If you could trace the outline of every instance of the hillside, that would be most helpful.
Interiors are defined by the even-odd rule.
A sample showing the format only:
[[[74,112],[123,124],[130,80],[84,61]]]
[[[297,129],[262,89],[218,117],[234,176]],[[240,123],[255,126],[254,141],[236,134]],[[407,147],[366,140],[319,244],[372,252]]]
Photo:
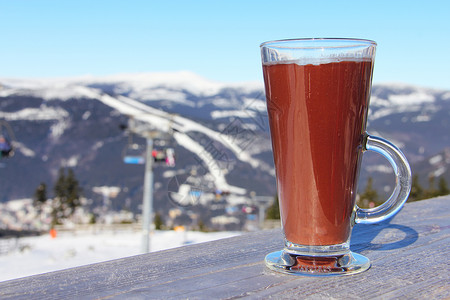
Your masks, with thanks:
[[[101,206],[105,200],[102,195],[94,192],[95,187],[117,187],[121,190],[110,200],[114,210],[125,209],[138,212],[142,199],[143,165],[123,164],[123,157],[129,149],[130,142],[143,147],[146,141],[124,129],[130,117],[138,123],[153,129],[168,133],[169,138],[155,141],[155,148],[160,149],[175,148],[176,166],[170,167],[160,164],[155,167],[155,210],[164,213],[175,207],[174,198],[180,198],[181,185],[188,186],[190,190],[181,195],[194,195],[195,204],[216,202],[215,191],[229,192],[224,206],[216,214],[224,213],[226,207],[240,207],[249,203],[250,195],[273,196],[276,191],[267,116],[262,83],[248,83],[230,84],[213,82],[188,72],[127,74],[105,77],[92,77],[57,79],[0,79],[0,119],[8,122],[14,132],[16,149],[15,157],[1,160],[0,201],[5,202],[13,199],[30,198],[39,184],[44,181],[51,189],[60,167],[72,167],[92,206]],[[439,164],[425,163],[440,153],[447,153],[450,146],[450,92],[398,84],[384,84],[373,86],[368,128],[369,133],[387,138],[399,146],[410,161],[414,173],[419,174],[424,185],[429,175],[443,176],[450,182],[449,159],[445,154]],[[365,158],[360,182],[362,187],[369,176],[374,177],[376,187],[383,193],[390,192],[390,167],[375,154],[367,154]]]

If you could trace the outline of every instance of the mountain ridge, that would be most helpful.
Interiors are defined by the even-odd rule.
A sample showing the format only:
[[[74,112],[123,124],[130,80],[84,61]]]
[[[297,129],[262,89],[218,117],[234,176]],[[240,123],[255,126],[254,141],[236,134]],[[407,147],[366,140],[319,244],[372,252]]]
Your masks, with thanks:
[[[167,73],[163,75],[156,73],[146,73],[110,76],[107,80],[103,78],[87,78],[83,82],[64,79],[59,80],[0,79],[0,119],[9,122],[15,133],[17,149],[16,156],[7,161],[3,159],[4,167],[0,171],[11,175],[0,182],[0,201],[29,197],[41,181],[46,182],[50,187],[60,166],[73,167],[85,189],[85,195],[93,200],[93,205],[99,205],[103,199],[91,191],[94,186],[119,186],[122,192],[112,201],[114,209],[127,208],[136,211],[142,198],[143,167],[123,164],[121,159],[129,139],[127,133],[119,129],[119,124],[127,124],[129,116],[163,130],[170,125],[177,130],[172,136],[177,155],[177,166],[173,169],[177,175],[182,173],[186,182],[200,182],[198,188],[211,196],[216,189],[235,191],[235,197],[243,202],[248,201],[252,192],[258,195],[274,195],[276,191],[266,108],[262,82],[230,84],[210,81],[190,72]],[[391,83],[386,85],[373,85],[368,127],[369,133],[386,137],[402,148],[411,164],[415,165],[441,152],[450,145],[450,92],[403,84],[397,85]],[[169,168],[157,164],[155,168],[155,197],[157,210],[166,211],[174,204],[167,201],[172,177],[164,175]],[[388,170],[378,159],[369,157],[361,175],[363,184],[369,175],[385,174],[376,170]],[[388,193],[387,180],[382,180],[377,184]],[[447,167],[440,165],[442,176],[449,176]],[[24,180],[28,183],[27,187],[17,183]],[[143,140],[135,135],[134,139],[143,144]],[[440,137],[434,139],[430,132]],[[172,75],[178,78],[167,80]]]

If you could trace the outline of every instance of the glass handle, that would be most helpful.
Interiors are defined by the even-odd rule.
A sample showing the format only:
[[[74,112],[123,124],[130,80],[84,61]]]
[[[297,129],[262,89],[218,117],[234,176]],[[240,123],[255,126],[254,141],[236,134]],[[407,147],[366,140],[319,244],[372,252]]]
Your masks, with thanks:
[[[366,135],[364,146],[364,150],[374,151],[385,157],[390,163],[393,168],[396,179],[395,187],[389,199],[382,204],[374,208],[368,209],[363,209],[356,206],[356,223],[367,224],[380,222],[393,216],[399,212],[409,195],[411,188],[411,169],[403,153],[394,145],[388,141],[382,138],[368,135]]]

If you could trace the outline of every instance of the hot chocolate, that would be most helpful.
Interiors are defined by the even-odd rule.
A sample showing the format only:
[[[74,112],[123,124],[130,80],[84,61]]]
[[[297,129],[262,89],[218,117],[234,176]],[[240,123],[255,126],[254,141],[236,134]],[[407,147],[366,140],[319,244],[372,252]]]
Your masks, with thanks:
[[[369,101],[372,72],[372,60],[344,60],[340,61],[301,65],[294,62],[287,62],[263,65],[266,94],[272,140],[283,229],[286,239],[290,242],[301,245],[332,245],[344,243],[349,239],[351,228],[350,224],[355,205],[356,187],[362,153],[362,147]]]

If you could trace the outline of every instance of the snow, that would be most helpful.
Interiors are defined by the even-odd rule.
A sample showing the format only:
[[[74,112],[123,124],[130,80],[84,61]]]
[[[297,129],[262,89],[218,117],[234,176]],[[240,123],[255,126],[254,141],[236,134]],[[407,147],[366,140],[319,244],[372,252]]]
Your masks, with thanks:
[[[246,110],[250,110],[249,109],[258,111],[263,112],[267,112],[267,108],[264,94],[261,94],[261,99],[259,98],[249,98],[245,97],[243,98],[244,106]]]
[[[211,117],[214,119],[227,118],[232,117],[247,118],[254,117],[257,115],[252,111],[232,110],[228,111],[222,110],[211,111]]]
[[[102,147],[103,147],[104,143],[103,141],[99,141],[97,142],[92,146],[92,150],[95,151],[96,151]]]
[[[14,141],[13,144],[14,148],[25,156],[28,157],[35,157],[36,155],[36,153],[32,150],[24,145],[23,143],[16,141]]]
[[[436,90],[415,86],[399,83],[386,83],[378,85],[378,87],[388,88],[390,93],[388,96],[380,96],[385,89],[379,89],[372,93],[370,101],[371,103],[371,110],[378,108],[375,113],[371,113],[370,117],[371,121],[388,115],[402,113],[422,113],[422,114],[411,120],[413,122],[426,122],[430,121],[430,116],[423,113],[426,109],[427,114],[431,114],[439,110],[439,103],[436,99],[438,94],[444,92],[441,99],[447,100],[449,93],[444,91]]]
[[[441,162],[442,160],[443,162],[443,156],[439,154],[439,155],[434,156],[429,159],[429,163],[432,165],[435,165]]]
[[[2,206],[3,206],[12,211],[17,211],[21,210],[25,206],[30,204],[30,199],[16,199],[18,200],[9,201],[5,203],[1,204],[0,208]]]
[[[390,174],[393,173],[393,170],[391,166],[383,165],[374,165],[366,167],[366,171],[371,172],[378,172],[386,174]]]
[[[133,73],[129,74],[120,74],[102,77],[94,80],[97,83],[118,83],[123,82],[122,89],[126,86],[138,93],[140,91],[145,92],[145,90],[149,88],[170,87],[176,86],[180,90],[186,90],[193,94],[201,96],[206,96],[215,94],[228,84],[208,80],[194,73],[187,71],[179,71],[177,72]]]
[[[80,93],[72,83],[71,80],[59,79],[0,79],[0,80],[5,86],[3,90],[0,90],[0,96],[4,97],[12,95],[22,95],[35,97],[44,99],[48,101],[55,100],[60,100],[64,101],[70,99],[76,99],[83,98],[83,94]]]
[[[447,168],[444,166],[439,167],[436,171],[432,172],[433,177],[437,178],[438,177],[442,175],[446,172]]]
[[[68,117],[69,113],[65,110],[59,107],[49,107],[45,105],[41,105],[41,107],[37,108],[25,108],[21,110],[13,112],[4,112],[0,111],[0,118],[13,121],[16,120],[20,120],[24,119],[31,120],[59,120]]]
[[[205,162],[204,166],[208,169],[211,175],[213,176],[216,188],[226,191],[228,191],[239,194],[245,194],[246,190],[243,188],[232,186],[228,184],[225,177],[225,173],[221,169],[216,160],[206,149],[187,135],[175,132],[173,136],[177,143],[182,145],[188,150],[192,152],[197,154],[200,159]]]
[[[412,119],[412,122],[428,122],[432,120],[431,116],[429,115],[420,115]]]
[[[240,126],[225,128],[226,132],[213,130],[193,120],[177,115],[173,115],[146,105],[140,101],[162,100],[181,104],[191,107],[213,104],[218,108],[211,112],[211,118],[216,119],[236,117],[240,120],[251,118],[258,121],[266,110],[262,82],[249,82],[231,83],[211,81],[189,71],[170,72],[121,74],[99,77],[90,76],[52,79],[1,79],[0,96],[15,93],[37,95],[48,100],[56,99],[83,98],[96,99],[113,108],[119,113],[130,116],[154,130],[169,132],[171,127],[178,132],[173,137],[184,147],[200,158],[199,162],[213,175],[216,188],[235,192],[241,195],[247,192],[244,188],[230,185],[226,179],[226,172],[220,168],[213,153],[189,135],[193,132],[199,132],[209,137],[212,141],[220,143],[231,151],[237,159],[252,166],[273,174],[273,170],[264,166],[262,161],[253,157],[258,153],[242,140],[248,138],[235,129]],[[416,117],[411,117],[411,122],[426,122],[430,120],[430,111],[437,109],[432,90],[399,84],[390,84],[396,94],[383,99],[380,95],[372,95],[372,104],[380,109],[370,111],[370,119],[374,120],[394,113],[415,112],[422,112],[424,103],[427,103],[427,111]],[[9,120],[27,119],[44,120],[58,120],[51,126],[51,134],[56,139],[71,125],[67,111],[49,106],[44,102],[40,108],[26,108],[16,112],[0,112],[0,117]],[[221,93],[233,88],[245,92],[258,92],[257,96],[221,98]],[[120,93],[128,97],[118,95],[112,96],[104,93],[96,87],[104,85],[113,87],[116,93]],[[249,134],[259,125],[242,123]],[[190,94],[205,97],[202,101],[195,102],[189,99]],[[65,162],[72,166],[77,164],[79,157],[72,157]],[[90,118],[92,112],[86,111],[83,115],[84,120]],[[104,145],[98,142],[92,149],[96,150]],[[32,152],[24,150],[30,156]],[[448,97],[448,92],[443,98]]]
[[[202,106],[206,104],[211,104],[218,108],[224,109],[229,108],[237,108],[235,107],[241,104],[237,101],[232,99],[231,100],[229,99],[218,97],[215,98],[211,100],[198,102],[198,106]]]
[[[377,97],[378,96],[372,95],[370,99],[370,104],[376,106],[381,107],[385,107],[390,105],[390,104],[389,100]]]
[[[429,103],[434,102],[435,98],[434,96],[424,91],[417,91],[409,94],[389,95],[389,98],[388,96],[390,102],[394,105],[409,105],[416,104]]]
[[[121,188],[116,186],[96,186],[91,189],[94,191],[94,192],[99,194],[111,197],[115,197],[121,190]]]
[[[118,230],[108,230],[98,231],[88,230],[68,232],[58,232],[57,237],[53,239],[49,235],[21,238],[17,240],[0,240],[0,245],[9,243],[17,248],[13,251],[0,256],[0,281],[8,280],[38,274],[84,265],[121,258],[140,254],[142,236],[140,231],[129,229],[122,229]],[[152,252],[182,246],[188,244],[200,243],[239,235],[239,232],[223,232],[207,233],[191,231],[157,231],[152,232],[150,239],[150,248]]]
[[[57,122],[51,125],[50,130],[51,134],[54,139],[56,139],[63,135],[64,131],[70,127],[70,120],[67,119],[67,120],[62,119]]]
[[[421,112],[422,110],[422,106],[418,105],[400,105],[396,106],[390,106],[383,108],[381,108],[374,113],[370,110],[370,120],[374,120],[388,116],[394,114],[398,114],[410,112]],[[428,108],[431,109],[431,107]]]
[[[6,97],[12,95],[25,95],[37,97],[45,99],[49,101],[56,99],[61,100],[67,100],[73,98],[83,98],[85,95],[79,87],[84,86],[107,84],[112,84],[116,85],[115,92],[122,93],[130,92],[130,96],[139,100],[168,100],[182,103],[187,105],[194,106],[193,102],[186,100],[183,91],[199,96],[208,96],[217,94],[221,89],[229,87],[239,88],[249,91],[260,88],[257,83],[227,83],[208,80],[194,73],[186,71],[180,71],[178,72],[164,72],[144,73],[122,74],[100,77],[86,76],[80,77],[58,78],[0,78],[1,85],[0,92],[0,97]]]
[[[162,175],[164,179],[165,178],[171,178],[177,176],[175,175],[184,174],[185,172],[185,170],[167,170],[165,171],[164,171]]]
[[[80,155],[74,155],[67,159],[63,159],[61,162],[61,165],[67,167],[73,167],[77,166],[78,162],[80,158]]]
[[[145,89],[138,91],[134,91],[129,94],[129,97],[138,99],[142,101],[152,101],[169,100],[169,101],[193,107],[195,107],[195,102],[193,101],[186,100],[186,94],[182,92],[170,90],[166,88],[157,88],[153,89],[149,88],[150,89]]]
[[[151,125],[153,131],[156,129],[163,132],[168,132],[171,127],[177,130],[173,136],[176,141],[185,148],[199,156],[210,173],[213,174],[216,188],[240,194],[244,194],[247,191],[243,188],[229,185],[226,180],[224,172],[222,172],[215,159],[202,145],[188,136],[187,133],[191,131],[201,132],[214,140],[226,145],[241,161],[246,162],[255,167],[260,166],[260,161],[254,158],[246,151],[239,146],[235,137],[226,137],[222,134],[187,118],[176,115],[172,115],[160,110],[153,108],[131,98],[123,96],[114,97],[105,94],[101,94],[96,90],[85,87],[81,88],[85,95],[94,99],[98,99],[107,105],[114,108],[123,114],[134,116],[134,119]]]
[[[231,216],[225,216],[221,215],[223,216],[218,216],[211,218],[211,222],[214,224],[228,224],[232,223],[239,224],[239,222],[240,222],[238,218]]]
[[[82,119],[85,120],[89,119],[90,115],[91,117],[91,112],[90,111],[86,111],[84,114],[83,112]]]

